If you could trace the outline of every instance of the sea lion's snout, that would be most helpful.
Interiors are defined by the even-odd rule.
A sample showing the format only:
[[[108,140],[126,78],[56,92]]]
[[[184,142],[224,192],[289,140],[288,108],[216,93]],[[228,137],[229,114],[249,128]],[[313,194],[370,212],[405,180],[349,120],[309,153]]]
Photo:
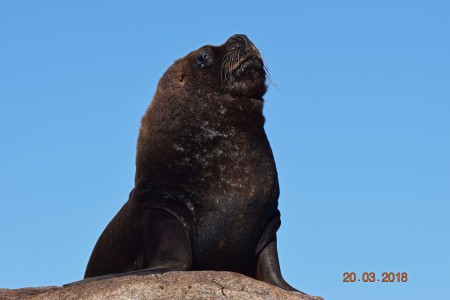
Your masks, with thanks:
[[[227,45],[227,50],[230,52],[236,51],[241,53],[242,59],[247,59],[250,57],[256,58],[262,62],[262,59],[258,49],[256,47],[248,37],[244,34],[235,34],[228,39],[225,44]]]
[[[246,45],[247,44],[251,44],[251,42],[249,38],[244,34],[235,34],[228,39],[226,43],[228,44],[232,44],[239,43]]]
[[[262,58],[259,51],[256,47],[246,35],[242,34],[235,34],[228,39],[225,43],[226,50],[226,54],[223,60],[223,66],[222,70],[228,73],[234,73],[238,78],[247,67],[251,66],[255,67],[259,69],[264,73],[264,66]],[[228,79],[228,76],[225,76],[225,79]]]
[[[267,90],[267,86],[265,85],[266,71],[260,52],[249,38],[243,34],[235,34],[228,39],[221,47],[225,47],[225,53],[222,60],[221,73],[222,82],[226,84],[226,88],[231,94],[238,95],[243,95],[250,98],[261,98]]]

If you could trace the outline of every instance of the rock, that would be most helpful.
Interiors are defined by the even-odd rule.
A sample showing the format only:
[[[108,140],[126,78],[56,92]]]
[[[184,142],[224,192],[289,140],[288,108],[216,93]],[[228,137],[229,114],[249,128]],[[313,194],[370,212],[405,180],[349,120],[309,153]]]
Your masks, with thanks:
[[[101,280],[65,287],[49,287],[27,288],[13,290],[9,289],[0,289],[0,300],[24,299],[43,300],[62,299],[96,299],[100,300],[107,299],[222,299],[311,299],[319,300],[323,298],[310,296],[294,292],[288,292],[272,285],[250,278],[241,274],[228,272],[200,271],[192,272],[170,272],[162,274],[139,276],[133,275]]]

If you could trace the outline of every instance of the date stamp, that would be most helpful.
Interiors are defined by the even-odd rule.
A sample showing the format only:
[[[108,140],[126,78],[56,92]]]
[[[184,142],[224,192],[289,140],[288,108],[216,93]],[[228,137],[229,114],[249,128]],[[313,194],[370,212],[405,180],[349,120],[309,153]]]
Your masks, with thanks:
[[[408,272],[396,272],[398,273],[390,272],[383,272],[380,277],[374,272],[364,272],[359,276],[354,272],[343,272],[343,282],[351,283],[354,282],[386,282],[390,283],[395,282],[403,282],[403,283],[408,281]]]

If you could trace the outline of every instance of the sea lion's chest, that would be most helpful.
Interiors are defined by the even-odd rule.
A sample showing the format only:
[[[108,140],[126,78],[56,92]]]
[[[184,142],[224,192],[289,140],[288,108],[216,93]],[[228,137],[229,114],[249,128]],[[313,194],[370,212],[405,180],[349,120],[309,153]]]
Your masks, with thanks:
[[[264,132],[260,132],[256,136],[244,131],[230,134],[211,142],[213,146],[199,155],[195,163],[200,167],[192,174],[189,188],[189,204],[195,223],[195,230],[194,253],[201,257],[204,265],[208,265],[209,257],[219,255],[224,261],[235,262],[252,258],[257,244],[267,222],[276,209],[279,192],[277,174],[272,152]]]
[[[271,149],[263,128],[257,128],[253,130],[246,130],[225,127],[206,130],[206,134],[201,137],[203,146],[195,148],[188,155],[190,160],[186,174],[188,178],[185,186],[188,197],[193,201],[192,206],[200,213],[218,213],[226,215],[229,213],[234,214],[234,209],[244,213],[248,211],[254,213],[255,209],[262,208],[278,199],[278,181],[276,167]],[[187,161],[182,155],[180,164],[186,166],[182,161]]]

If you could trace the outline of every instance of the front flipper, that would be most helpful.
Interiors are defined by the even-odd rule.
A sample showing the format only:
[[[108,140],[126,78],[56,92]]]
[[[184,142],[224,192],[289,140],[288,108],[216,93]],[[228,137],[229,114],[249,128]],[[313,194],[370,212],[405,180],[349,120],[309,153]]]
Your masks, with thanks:
[[[97,244],[92,255],[86,271],[85,279],[64,285],[65,286],[75,285],[98,280],[131,275],[143,275],[164,273],[170,271],[183,271],[192,269],[192,251],[191,247],[190,236],[185,225],[181,223],[177,217],[170,213],[161,209],[145,209],[145,211],[138,215],[138,219],[130,229],[130,226],[125,227],[126,231],[120,232],[121,248],[128,246],[128,252],[116,252],[110,241],[114,239],[107,233]],[[127,257],[127,263],[110,269],[110,267],[118,262],[125,254]],[[110,232],[120,231],[123,227],[114,226],[114,221]],[[119,270],[115,272],[107,272],[112,269]]]
[[[254,277],[259,280],[269,283],[289,291],[298,291],[288,284],[283,278],[281,274],[278,257],[276,238],[276,233],[281,224],[279,209],[276,209],[269,221],[265,226],[264,231],[258,243],[256,250],[257,260],[256,260]]]
[[[287,283],[283,278],[281,274],[278,257],[277,249],[276,236],[262,251],[257,260],[256,267],[256,279],[266,282],[279,287],[286,290],[291,291],[298,291]]]
[[[138,276],[154,274],[160,274],[172,271],[187,271],[191,268],[184,264],[171,264],[173,265],[168,264],[167,266],[163,267],[155,267],[134,271],[119,273],[110,274],[94,277],[92,277],[81,280],[63,285],[65,287],[69,286],[73,286],[87,283],[95,281],[107,279],[134,275]]]
[[[276,232],[281,223],[278,210],[272,219],[268,224],[259,242],[258,249],[262,248],[256,262],[255,271],[255,278],[286,290],[301,294],[303,299],[305,298],[313,300],[323,300],[323,298],[306,294],[294,288],[285,281],[281,273],[278,256],[276,236]]]

